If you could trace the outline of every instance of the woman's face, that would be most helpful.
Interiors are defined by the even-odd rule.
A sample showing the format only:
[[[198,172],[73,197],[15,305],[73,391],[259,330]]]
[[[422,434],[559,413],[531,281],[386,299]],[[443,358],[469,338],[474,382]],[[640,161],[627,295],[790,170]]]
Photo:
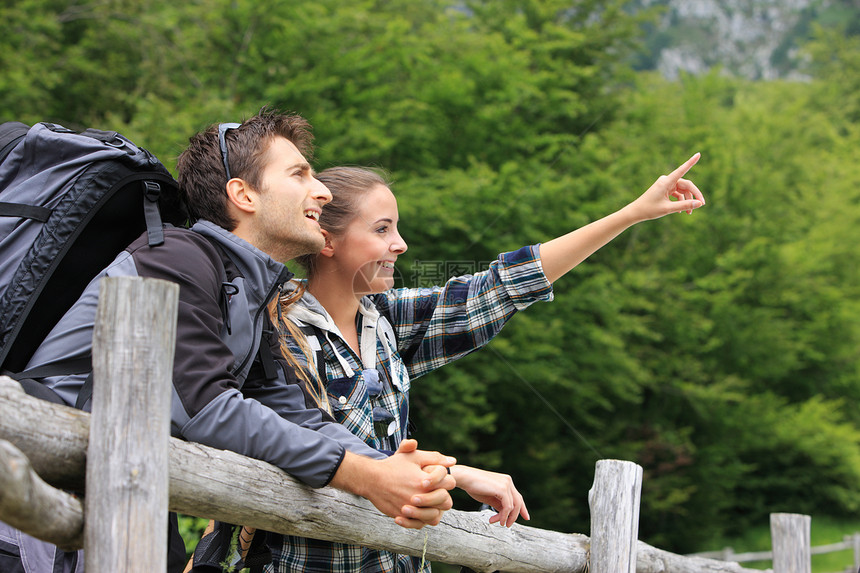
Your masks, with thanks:
[[[380,185],[367,192],[360,200],[356,215],[347,227],[342,235],[331,237],[333,256],[337,261],[339,271],[345,279],[352,281],[353,289],[357,296],[382,292],[394,287],[394,267],[398,256],[407,250],[407,245],[398,232],[397,226],[399,218],[396,199],[388,187]]]

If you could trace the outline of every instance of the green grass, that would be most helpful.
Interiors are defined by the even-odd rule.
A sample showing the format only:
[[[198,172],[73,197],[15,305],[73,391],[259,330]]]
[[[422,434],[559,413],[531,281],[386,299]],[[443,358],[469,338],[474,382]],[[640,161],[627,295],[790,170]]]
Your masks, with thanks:
[[[833,519],[825,517],[812,517],[810,530],[812,547],[831,544],[841,542],[845,536],[860,531],[860,519],[851,521]],[[742,536],[718,541],[713,544],[711,550],[717,550],[730,546],[736,553],[747,552],[767,551],[771,549],[771,538],[769,523],[747,531]],[[820,555],[811,555],[812,573],[842,573],[848,567],[853,565],[854,558],[852,549]],[[753,569],[767,569],[772,567],[772,561],[742,562],[743,567]]]

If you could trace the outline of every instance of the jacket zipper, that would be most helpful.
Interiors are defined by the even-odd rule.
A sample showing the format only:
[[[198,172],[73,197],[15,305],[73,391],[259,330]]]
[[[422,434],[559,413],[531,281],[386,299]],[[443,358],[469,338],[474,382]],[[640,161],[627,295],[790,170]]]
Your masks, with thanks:
[[[275,283],[269,290],[263,303],[257,311],[255,315],[253,324],[255,333],[259,330],[257,327],[262,313],[267,307],[273,296],[281,290],[283,283],[291,278],[292,273],[284,266]],[[236,368],[234,374],[237,375],[242,372],[249,361],[259,350],[259,346],[262,341],[260,336],[255,336],[257,343],[253,346],[251,351],[247,353],[240,365]]]

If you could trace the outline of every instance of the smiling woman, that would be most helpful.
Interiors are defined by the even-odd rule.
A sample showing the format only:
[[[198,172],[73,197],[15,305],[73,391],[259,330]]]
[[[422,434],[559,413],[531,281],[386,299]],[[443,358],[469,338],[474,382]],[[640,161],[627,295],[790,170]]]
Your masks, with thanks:
[[[393,452],[407,436],[410,381],[486,345],[515,313],[540,300],[552,300],[552,283],[632,224],[676,212],[690,212],[705,202],[697,187],[681,177],[699,160],[697,154],[671,174],[662,177],[639,198],[620,211],[546,243],[500,254],[487,271],[449,279],[444,286],[421,289],[393,288],[395,263],[408,247],[398,229],[399,218],[397,201],[386,180],[373,170],[350,167],[327,168],[316,177],[331,190],[332,200],[323,207],[320,222],[325,243],[320,253],[298,259],[308,271],[307,281],[291,282],[282,298],[281,340],[299,361],[306,360],[306,375],[319,378],[336,420],[377,450]],[[357,547],[286,536],[270,540],[276,571],[303,571],[308,554],[344,570],[413,571],[422,568],[416,558]],[[450,468],[458,486],[477,500],[498,510],[489,522],[511,526],[519,516],[530,518],[522,497],[508,475],[457,465]]]
[[[329,235],[325,230],[326,244],[317,258],[317,273],[309,279],[309,290],[320,292],[315,280],[320,274],[326,277],[325,282],[333,287],[340,284],[344,287],[352,280],[351,294],[355,297],[362,295],[380,293],[394,286],[394,267],[398,256],[407,250],[407,245],[398,232],[398,213],[396,199],[388,187],[380,184],[372,187],[365,193],[353,219],[341,235]]]

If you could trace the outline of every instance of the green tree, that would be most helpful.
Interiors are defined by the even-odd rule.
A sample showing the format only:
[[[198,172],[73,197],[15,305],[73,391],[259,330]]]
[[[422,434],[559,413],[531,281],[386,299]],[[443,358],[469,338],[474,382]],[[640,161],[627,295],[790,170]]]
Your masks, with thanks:
[[[393,171],[408,252],[399,266],[404,286],[444,280],[446,268],[477,271],[500,252],[549,239],[618,209],[697,150],[704,156],[689,176],[704,190],[709,205],[692,216],[677,215],[633,227],[555,285],[556,300],[521,313],[488,348],[415,382],[412,397],[414,423],[421,445],[456,454],[462,461],[514,474],[538,527],[588,532],[587,498],[596,459],[612,457],[636,461],[645,468],[641,538],[674,551],[705,549],[716,535],[762,521],[770,511],[825,511],[835,516],[856,510],[857,453],[858,341],[860,179],[856,32],[839,1],[819,20],[849,24],[819,28],[808,52],[810,82],[748,82],[713,74],[670,81],[628,69],[641,18],[624,12],[622,1],[382,0],[239,3],[231,0],[66,2],[21,0],[7,5],[0,27],[0,118],[55,121],[74,127],[117,129],[171,165],[190,135],[212,122],[239,120],[267,104],[303,114],[313,122],[319,145],[315,165],[373,164]]]

